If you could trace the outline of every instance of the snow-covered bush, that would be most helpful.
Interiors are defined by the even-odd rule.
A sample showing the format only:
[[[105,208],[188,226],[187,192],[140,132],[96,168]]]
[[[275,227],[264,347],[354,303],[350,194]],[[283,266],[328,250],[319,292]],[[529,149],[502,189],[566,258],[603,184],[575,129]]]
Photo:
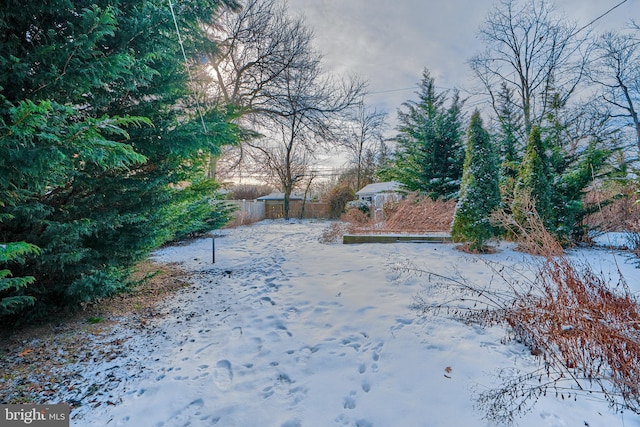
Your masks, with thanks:
[[[371,206],[370,203],[364,200],[358,199],[359,200],[354,200],[347,203],[346,208],[348,210],[352,209],[356,209],[360,210],[363,214],[369,215],[371,210]]]
[[[456,241],[465,241],[471,251],[480,252],[484,251],[486,242],[494,236],[496,231],[490,220],[491,213],[500,205],[500,195],[498,169],[489,134],[483,127],[479,112],[476,110],[472,117],[469,126],[462,181],[459,198],[455,213],[451,231],[452,238]]]

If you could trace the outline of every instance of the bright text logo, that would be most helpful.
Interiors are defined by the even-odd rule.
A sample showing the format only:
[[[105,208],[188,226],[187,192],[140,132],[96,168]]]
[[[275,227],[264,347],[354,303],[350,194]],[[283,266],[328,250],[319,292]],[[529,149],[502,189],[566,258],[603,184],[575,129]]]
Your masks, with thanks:
[[[69,427],[69,407],[66,405],[19,405],[11,404],[9,405],[0,405],[0,427],[28,426],[47,427]]]

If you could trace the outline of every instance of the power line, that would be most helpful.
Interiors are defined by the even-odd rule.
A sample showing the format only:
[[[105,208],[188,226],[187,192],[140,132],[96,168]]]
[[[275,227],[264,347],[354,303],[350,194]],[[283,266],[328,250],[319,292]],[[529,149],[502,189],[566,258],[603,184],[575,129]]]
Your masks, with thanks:
[[[389,93],[394,92],[398,92],[410,90],[416,90],[420,89],[419,85],[415,85],[411,87],[401,88],[382,90],[372,92],[368,92],[367,95],[378,94]],[[440,86],[434,86],[438,89],[447,90],[455,90],[452,88],[444,87]]]
[[[183,42],[179,28],[173,5],[172,1],[168,0],[169,5],[175,28],[178,40],[182,53],[185,67],[187,71],[190,84],[194,89],[194,94],[196,102],[198,114],[199,114],[202,127],[205,134],[207,133],[207,129],[202,111],[198,97],[195,91],[195,87],[190,68],[188,62]]]
[[[588,23],[573,33],[572,36],[577,34],[590,26],[599,20],[603,18],[616,9],[628,1],[629,0],[623,0],[605,12]]]
[[[416,86],[411,86],[413,87],[403,88],[392,89],[377,91],[373,92],[369,92],[367,93],[368,95],[375,94],[380,94],[387,93],[404,91],[408,90],[412,90],[416,89]]]
[[[623,0],[612,7],[605,12],[593,19],[588,23],[574,32],[572,36],[577,34],[592,25],[596,22],[603,18],[622,5],[629,0]],[[417,86],[410,87],[398,88],[382,90],[372,92],[368,92],[367,95],[381,94],[388,93],[398,92],[417,89]],[[442,89],[451,90],[451,88],[439,87]]]

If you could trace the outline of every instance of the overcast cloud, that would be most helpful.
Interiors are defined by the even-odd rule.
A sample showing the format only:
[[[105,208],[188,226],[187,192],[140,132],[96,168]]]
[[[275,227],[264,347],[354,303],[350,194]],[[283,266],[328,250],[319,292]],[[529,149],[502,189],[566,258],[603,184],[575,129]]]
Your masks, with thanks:
[[[367,102],[389,112],[391,117],[395,117],[396,109],[406,100],[412,98],[414,89],[396,90],[406,88],[415,88],[421,77],[422,68],[427,67],[436,81],[436,85],[443,88],[468,88],[472,87],[471,76],[467,62],[470,57],[481,50],[481,45],[476,37],[479,27],[494,4],[494,0],[395,0],[289,0],[289,8],[294,13],[302,13],[315,33],[317,47],[324,54],[326,68],[337,73],[357,73],[369,82],[369,92],[382,92],[369,95]],[[620,2],[622,0],[556,0],[556,5],[569,19],[577,22],[579,26],[585,25]],[[640,21],[640,0],[630,0],[597,22],[596,31],[620,29],[633,18]]]

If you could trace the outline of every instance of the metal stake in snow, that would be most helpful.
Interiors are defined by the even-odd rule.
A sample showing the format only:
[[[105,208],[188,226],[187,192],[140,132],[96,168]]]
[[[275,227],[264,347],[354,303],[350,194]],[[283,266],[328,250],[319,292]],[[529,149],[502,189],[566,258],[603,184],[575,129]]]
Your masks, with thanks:
[[[216,264],[215,263],[215,237],[212,237],[212,263]]]

